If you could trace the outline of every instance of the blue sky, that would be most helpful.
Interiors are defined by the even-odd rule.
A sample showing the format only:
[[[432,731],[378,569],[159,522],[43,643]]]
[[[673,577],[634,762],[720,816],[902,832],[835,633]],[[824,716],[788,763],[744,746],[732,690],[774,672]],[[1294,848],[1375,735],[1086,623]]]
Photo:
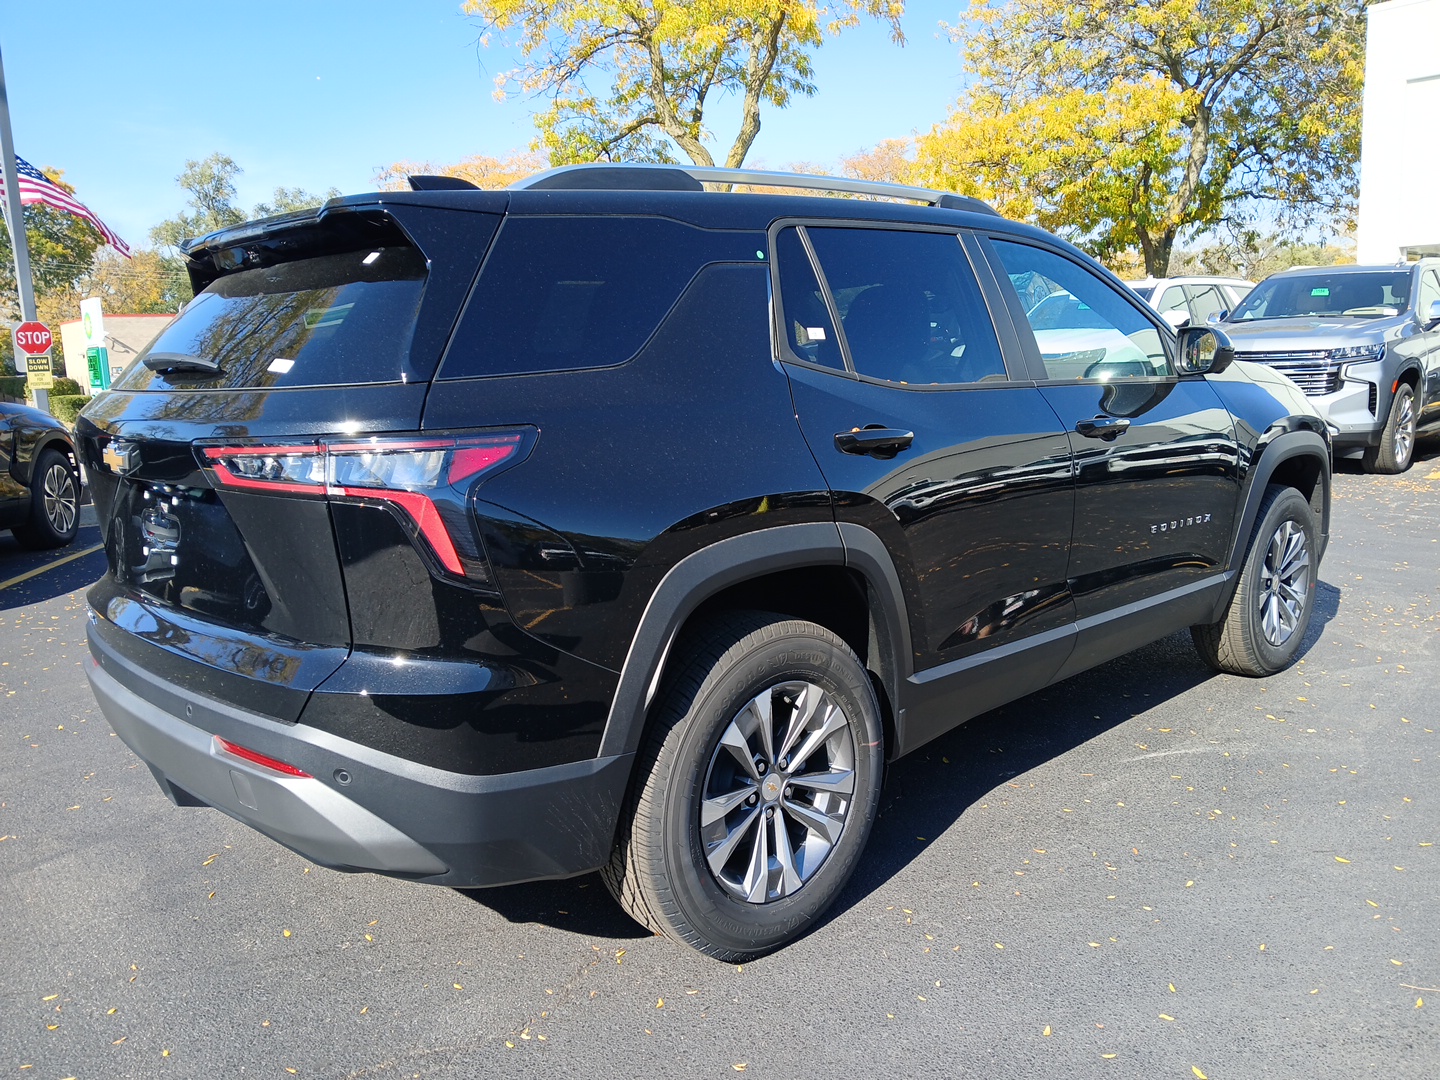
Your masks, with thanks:
[[[187,160],[225,152],[243,167],[237,199],[246,208],[268,198],[277,185],[356,192],[374,188],[374,169],[400,159],[450,162],[475,153],[498,155],[526,146],[533,136],[530,100],[493,101],[493,76],[515,65],[515,57],[497,45],[478,47],[479,25],[460,14],[460,0],[247,1],[226,3],[133,0],[127,3],[0,1],[0,36],[17,153],[34,164],[61,168],[82,199],[132,245],[147,244],[149,227],[181,210],[185,195],[174,182]],[[871,21],[828,41],[815,55],[817,94],[782,111],[768,108],[747,165],[776,168],[799,160],[828,166],[887,137],[904,136],[942,121],[962,86],[958,49],[936,30],[939,20],[955,22],[963,0],[908,2],[905,48],[893,46],[884,27]],[[734,103],[713,113],[715,140],[727,148],[739,121]]]

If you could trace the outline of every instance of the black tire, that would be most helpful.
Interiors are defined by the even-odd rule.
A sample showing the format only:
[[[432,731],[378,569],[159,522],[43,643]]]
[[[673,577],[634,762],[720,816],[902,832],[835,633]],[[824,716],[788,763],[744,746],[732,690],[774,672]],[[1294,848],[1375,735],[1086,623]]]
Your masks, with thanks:
[[[884,761],[883,730],[874,689],[858,658],[838,636],[815,624],[766,613],[741,612],[711,620],[677,647],[678,667],[666,685],[636,763],[636,773],[611,861],[601,874],[614,897],[637,922],[721,960],[738,963],[779,948],[804,934],[833,902],[855,868],[876,814]],[[758,710],[770,710],[771,743],[765,744]],[[787,744],[808,755],[804,759],[781,754]],[[810,717],[793,739],[786,729]]]
[[[36,459],[31,477],[31,505],[28,523],[13,526],[12,533],[21,546],[33,550],[56,548],[72,543],[78,533],[81,486],[79,476],[67,456],[54,449],[45,449]]]
[[[1401,382],[1395,392],[1379,444],[1365,449],[1362,456],[1362,466],[1366,472],[1389,474],[1404,473],[1411,466],[1415,446],[1417,417],[1413,389],[1406,383]]]
[[[1215,624],[1192,626],[1192,637],[1202,658],[1218,671],[1252,677],[1268,676],[1289,666],[1301,647],[1313,612],[1317,569],[1316,528],[1314,514],[1307,500],[1294,488],[1271,485],[1264,496],[1236,589],[1222,618]]]

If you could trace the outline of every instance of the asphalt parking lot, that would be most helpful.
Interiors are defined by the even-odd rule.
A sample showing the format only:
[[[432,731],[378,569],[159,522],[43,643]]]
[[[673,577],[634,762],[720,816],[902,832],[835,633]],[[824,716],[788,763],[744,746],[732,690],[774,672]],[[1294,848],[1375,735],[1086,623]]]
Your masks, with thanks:
[[[781,953],[741,967],[716,963],[646,933],[619,912],[596,877],[469,893],[322,870],[215,811],[173,808],[99,714],[83,677],[83,588],[104,570],[98,551],[26,577],[47,562],[1,539],[0,635],[0,1074],[29,1078],[200,1077],[789,1077],[1431,1077],[1440,1075],[1440,681],[1436,674],[1440,587],[1440,443],[1430,439],[1403,477],[1337,474],[1331,543],[1302,663],[1259,682],[1210,674],[1181,634],[982,717],[897,764],[888,777],[880,818],[859,872],[825,925]],[[93,526],[60,559],[93,546]]]

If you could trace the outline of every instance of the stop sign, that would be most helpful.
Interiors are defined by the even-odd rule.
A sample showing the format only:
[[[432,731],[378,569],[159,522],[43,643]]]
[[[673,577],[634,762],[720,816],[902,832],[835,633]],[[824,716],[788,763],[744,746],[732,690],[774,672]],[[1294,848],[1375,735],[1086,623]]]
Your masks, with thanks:
[[[53,341],[50,329],[38,320],[20,323],[14,330],[14,340],[17,349],[27,355],[39,356],[51,351]]]

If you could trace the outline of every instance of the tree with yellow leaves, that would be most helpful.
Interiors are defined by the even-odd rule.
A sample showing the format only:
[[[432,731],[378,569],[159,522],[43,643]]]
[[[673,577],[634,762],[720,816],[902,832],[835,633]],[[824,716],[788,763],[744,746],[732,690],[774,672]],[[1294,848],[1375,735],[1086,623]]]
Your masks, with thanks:
[[[811,55],[824,39],[858,23],[863,15],[889,23],[894,41],[904,43],[899,23],[903,0],[844,0],[828,5],[809,0],[466,0],[463,10],[480,18],[489,33],[516,33],[525,64],[497,78],[497,93],[520,92],[548,97],[551,103],[537,116],[538,144],[555,164],[596,160],[673,161],[672,142],[700,166],[714,165],[705,107],[724,94],[736,94],[741,100],[741,124],[724,156],[725,166],[740,167],[760,130],[762,104],[783,108],[796,96],[815,93]]]
[[[1138,247],[1150,274],[1164,276],[1178,236],[1252,216],[1262,203],[1289,224],[1349,217],[1356,197],[1363,57],[1363,2],[1354,0],[975,0],[968,24],[954,30],[975,81],[946,122],[917,140],[911,180],[991,200],[1001,212],[1071,236],[1101,258]]]

